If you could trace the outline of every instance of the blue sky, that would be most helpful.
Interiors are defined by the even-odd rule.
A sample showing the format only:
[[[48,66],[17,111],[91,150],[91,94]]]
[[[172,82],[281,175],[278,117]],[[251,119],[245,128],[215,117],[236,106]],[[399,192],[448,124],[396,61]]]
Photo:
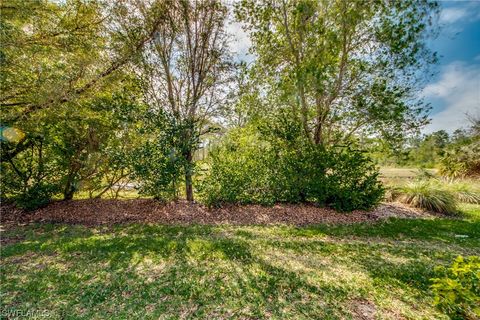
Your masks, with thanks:
[[[432,107],[431,116],[431,123],[424,128],[422,132],[427,133],[443,129],[452,133],[455,129],[468,126],[466,114],[480,114],[480,0],[470,1],[440,1],[441,10],[438,21],[439,33],[435,39],[429,39],[428,44],[432,50],[436,51],[440,57],[439,64],[435,66],[436,74],[429,81],[422,94]],[[247,54],[250,43],[248,36],[241,28],[240,24],[232,22],[229,26],[229,31],[234,35],[233,48],[242,60],[250,61],[254,59]]]
[[[430,132],[443,129],[451,132],[458,128],[468,126],[466,114],[480,114],[480,1],[440,1],[441,8],[439,23],[440,31],[438,37],[429,41],[429,46],[439,54],[440,58],[439,64],[436,68],[437,73],[430,81],[423,91],[427,101],[431,103],[433,108],[431,114],[431,123],[424,128],[424,132]]]

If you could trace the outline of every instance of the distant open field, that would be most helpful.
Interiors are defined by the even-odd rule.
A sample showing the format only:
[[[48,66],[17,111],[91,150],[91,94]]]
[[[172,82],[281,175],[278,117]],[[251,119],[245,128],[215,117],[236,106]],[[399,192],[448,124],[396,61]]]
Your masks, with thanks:
[[[421,172],[419,168],[397,168],[382,167],[380,170],[380,180],[385,183],[390,184],[402,184],[407,182],[417,177]],[[433,175],[438,175],[438,170],[436,169],[422,169]]]
[[[381,177],[384,178],[403,178],[407,179],[416,177],[420,172],[418,168],[389,168],[385,167],[380,169]],[[438,173],[438,169],[424,169],[428,172],[434,175]]]

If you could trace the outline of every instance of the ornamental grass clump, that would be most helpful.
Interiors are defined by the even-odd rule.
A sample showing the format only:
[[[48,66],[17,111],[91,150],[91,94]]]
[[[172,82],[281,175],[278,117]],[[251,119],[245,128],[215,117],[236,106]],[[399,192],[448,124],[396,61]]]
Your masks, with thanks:
[[[452,192],[458,201],[464,203],[476,204],[480,204],[480,190],[474,187],[471,183],[463,182],[453,182],[446,185],[445,189]]]
[[[453,214],[457,213],[457,201],[455,195],[450,191],[440,188],[436,185],[426,181],[422,181],[418,182],[413,182],[398,188],[398,195],[395,200],[399,201],[405,204],[418,208],[430,211],[447,214]]]

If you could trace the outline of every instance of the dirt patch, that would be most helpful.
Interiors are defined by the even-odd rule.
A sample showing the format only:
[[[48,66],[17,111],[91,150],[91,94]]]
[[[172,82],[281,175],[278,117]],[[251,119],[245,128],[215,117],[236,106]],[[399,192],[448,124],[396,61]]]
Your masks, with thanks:
[[[353,300],[350,305],[351,311],[352,311],[353,319],[360,320],[374,320],[375,318],[376,313],[376,309],[375,305],[371,302],[367,300],[359,299],[355,300]]]
[[[221,208],[209,209],[202,205],[183,201],[174,202],[166,204],[150,199],[120,200],[96,199],[83,200],[61,201],[54,202],[47,206],[32,212],[21,211],[10,205],[1,206],[1,222],[5,225],[15,223],[46,222],[91,225],[105,225],[138,222],[169,224],[222,224],[226,223],[239,225],[260,224],[258,225],[275,224],[303,225],[324,223],[329,224],[344,224],[369,221],[374,221],[391,217],[408,217],[412,218],[425,217],[424,213],[395,204],[383,204],[373,211],[356,211],[348,213],[343,213],[330,209],[322,208],[309,204],[280,204],[270,207],[255,205],[234,206],[230,205]]]

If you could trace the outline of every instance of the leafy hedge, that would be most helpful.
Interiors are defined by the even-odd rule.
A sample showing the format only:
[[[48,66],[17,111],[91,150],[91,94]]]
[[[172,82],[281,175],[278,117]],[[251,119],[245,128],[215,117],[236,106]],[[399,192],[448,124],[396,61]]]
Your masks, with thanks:
[[[232,133],[224,142],[211,153],[208,172],[198,188],[203,200],[208,206],[218,206],[224,203],[256,203],[268,205],[278,202],[298,203],[307,201],[345,211],[360,209],[368,210],[377,204],[382,198],[384,190],[377,179],[378,171],[370,160],[362,152],[352,148],[330,149],[297,139],[295,134],[288,138],[283,135],[281,139],[273,139],[247,127]]]

